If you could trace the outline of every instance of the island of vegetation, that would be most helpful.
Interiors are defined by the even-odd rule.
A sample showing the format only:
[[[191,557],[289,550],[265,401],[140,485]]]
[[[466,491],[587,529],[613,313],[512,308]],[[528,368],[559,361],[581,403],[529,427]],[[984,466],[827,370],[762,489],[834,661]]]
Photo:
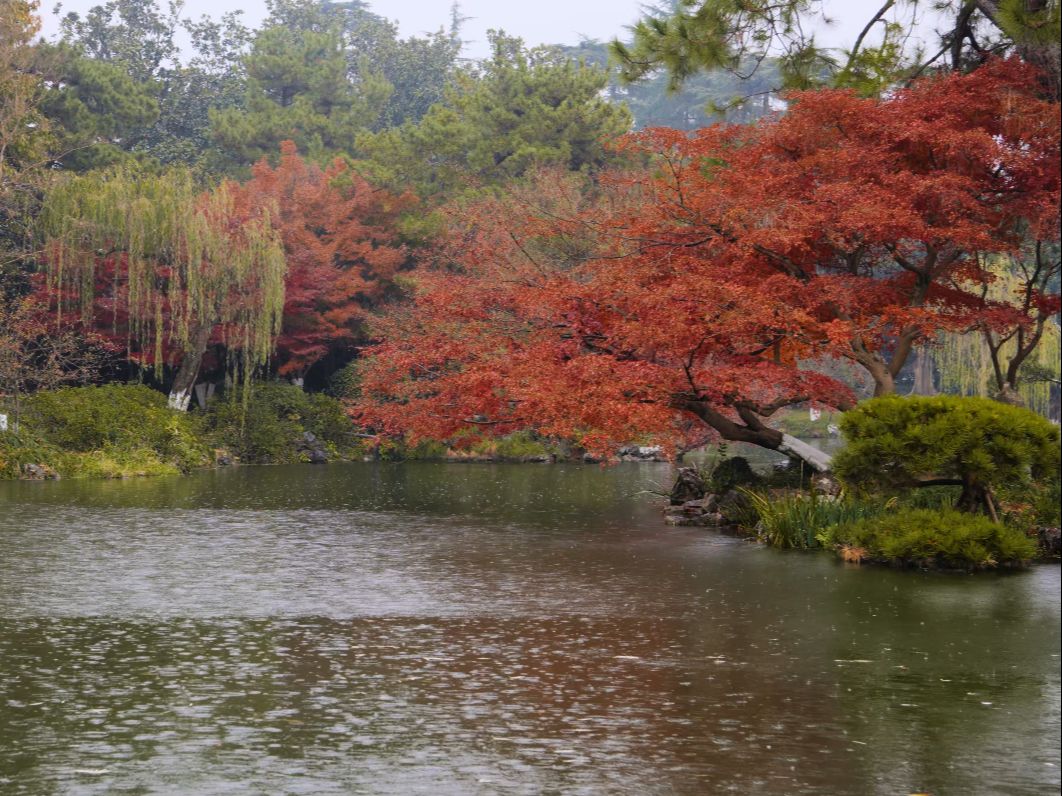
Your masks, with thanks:
[[[798,22],[814,3],[755,4],[678,0],[633,28],[631,41],[531,48],[500,30],[491,33],[489,58],[463,61],[458,7],[449,30],[407,39],[361,3],[272,0],[263,26],[249,30],[236,15],[193,21],[159,3],[116,0],[64,18],[59,41],[40,41],[36,1],[0,0],[0,477],[36,479],[174,474],[229,464],[405,458],[536,461],[677,458],[705,446],[744,442],[788,457],[785,472],[757,473],[733,456],[681,474],[667,516],[675,523],[738,527],[779,548],[829,548],[846,560],[966,569],[1018,566],[1058,550],[1060,231],[1059,4],[957,1],[938,55],[912,58],[886,3],[841,60],[817,49]],[[824,433],[844,440],[834,457],[807,440]]]

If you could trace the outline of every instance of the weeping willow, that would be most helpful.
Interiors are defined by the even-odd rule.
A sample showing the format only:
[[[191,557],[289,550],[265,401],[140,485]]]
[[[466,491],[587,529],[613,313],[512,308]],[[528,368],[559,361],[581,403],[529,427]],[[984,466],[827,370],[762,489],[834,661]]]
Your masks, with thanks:
[[[161,369],[167,345],[192,355],[205,328],[220,329],[230,362],[240,365],[246,380],[254,367],[266,363],[281,327],[286,263],[281,242],[268,211],[240,211],[232,186],[225,184],[208,193],[200,192],[188,171],[178,170],[150,176],[123,169],[106,173],[60,178],[48,192],[38,221],[45,247],[44,270],[48,288],[57,298],[59,315],[76,312],[87,325],[104,321],[95,316],[100,290],[113,299],[111,323],[117,325],[120,308],[128,317],[126,332],[130,349],[153,353],[155,369]],[[114,263],[112,286],[105,283],[107,261]]]
[[[990,352],[982,334],[977,331],[963,334],[947,333],[940,335],[932,350],[939,375],[941,391],[966,395],[993,396],[996,390],[995,378]],[[1048,321],[1039,344],[1023,365],[1023,370],[1028,371],[1032,365],[1043,372],[1052,373],[1057,379],[1062,353],[1062,331],[1057,323]],[[1018,391],[1028,407],[1046,416],[1051,413],[1052,385],[1047,380],[1019,380]],[[1013,297],[1022,284],[1018,276],[1001,266],[993,269],[997,277],[989,289],[988,298],[1003,301]],[[1015,354],[1016,342],[1012,340],[1004,344],[1000,352],[1000,359],[1005,363]]]

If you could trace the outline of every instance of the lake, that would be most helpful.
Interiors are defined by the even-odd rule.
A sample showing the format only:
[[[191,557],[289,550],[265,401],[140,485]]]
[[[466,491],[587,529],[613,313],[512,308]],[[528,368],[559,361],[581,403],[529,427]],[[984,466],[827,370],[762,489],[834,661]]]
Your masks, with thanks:
[[[1057,793],[1060,786],[1060,569],[1050,564],[1019,573],[975,576],[860,568],[817,553],[779,552],[705,529],[667,527],[651,491],[671,479],[669,465],[499,465],[357,463],[348,465],[234,468],[169,479],[105,482],[0,483],[0,792],[16,794],[706,794],[710,793],[995,794]]]

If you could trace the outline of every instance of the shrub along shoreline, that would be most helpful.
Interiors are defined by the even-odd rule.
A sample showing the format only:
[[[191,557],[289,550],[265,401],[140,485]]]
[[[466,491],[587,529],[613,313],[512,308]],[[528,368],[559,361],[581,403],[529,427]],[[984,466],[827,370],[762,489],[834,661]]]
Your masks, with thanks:
[[[932,397],[886,396],[868,400],[846,413],[840,423],[846,443],[834,458],[831,478],[790,485],[754,473],[741,458],[717,462],[700,472],[688,469],[681,471],[666,513],[672,524],[730,526],[773,547],[788,549],[828,548],[844,560],[920,568],[974,570],[1021,567],[1036,557],[1059,558],[1060,458],[1059,429],[1032,411],[992,400],[941,395]]]
[[[340,402],[328,396],[305,393],[295,386],[279,384],[258,385],[245,403],[237,393],[231,400],[215,399],[206,411],[180,412],[167,407],[166,396],[142,384],[111,384],[40,392],[22,399],[17,430],[12,416],[9,430],[0,434],[0,478],[117,478],[170,475],[234,463],[284,463],[354,458],[363,452]]]
[[[21,399],[18,417],[8,409],[10,429],[0,433],[0,480],[68,478],[120,478],[176,475],[194,470],[237,464],[281,464],[372,459],[404,460],[545,462],[569,457],[569,452],[548,444],[528,432],[517,432],[504,438],[478,442],[467,449],[455,450],[440,442],[427,441],[412,445],[366,438],[353,426],[340,400],[324,393],[308,393],[296,386],[279,382],[255,384],[245,400],[238,390],[233,396],[211,400],[207,409],[182,412],[169,408],[164,394],[140,384],[113,384],[42,391]]]

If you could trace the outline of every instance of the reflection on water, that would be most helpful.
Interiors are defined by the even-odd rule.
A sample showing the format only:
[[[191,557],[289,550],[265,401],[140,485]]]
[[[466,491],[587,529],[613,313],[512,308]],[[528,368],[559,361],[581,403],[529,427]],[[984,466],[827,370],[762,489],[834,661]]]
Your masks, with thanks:
[[[778,553],[698,529],[666,528],[646,491],[669,477],[666,465],[595,466],[364,465],[243,469],[154,481],[0,485],[0,792],[7,793],[873,793],[1038,793],[1059,790],[1059,569],[1051,566],[1006,577],[959,577],[846,568],[824,556]]]

